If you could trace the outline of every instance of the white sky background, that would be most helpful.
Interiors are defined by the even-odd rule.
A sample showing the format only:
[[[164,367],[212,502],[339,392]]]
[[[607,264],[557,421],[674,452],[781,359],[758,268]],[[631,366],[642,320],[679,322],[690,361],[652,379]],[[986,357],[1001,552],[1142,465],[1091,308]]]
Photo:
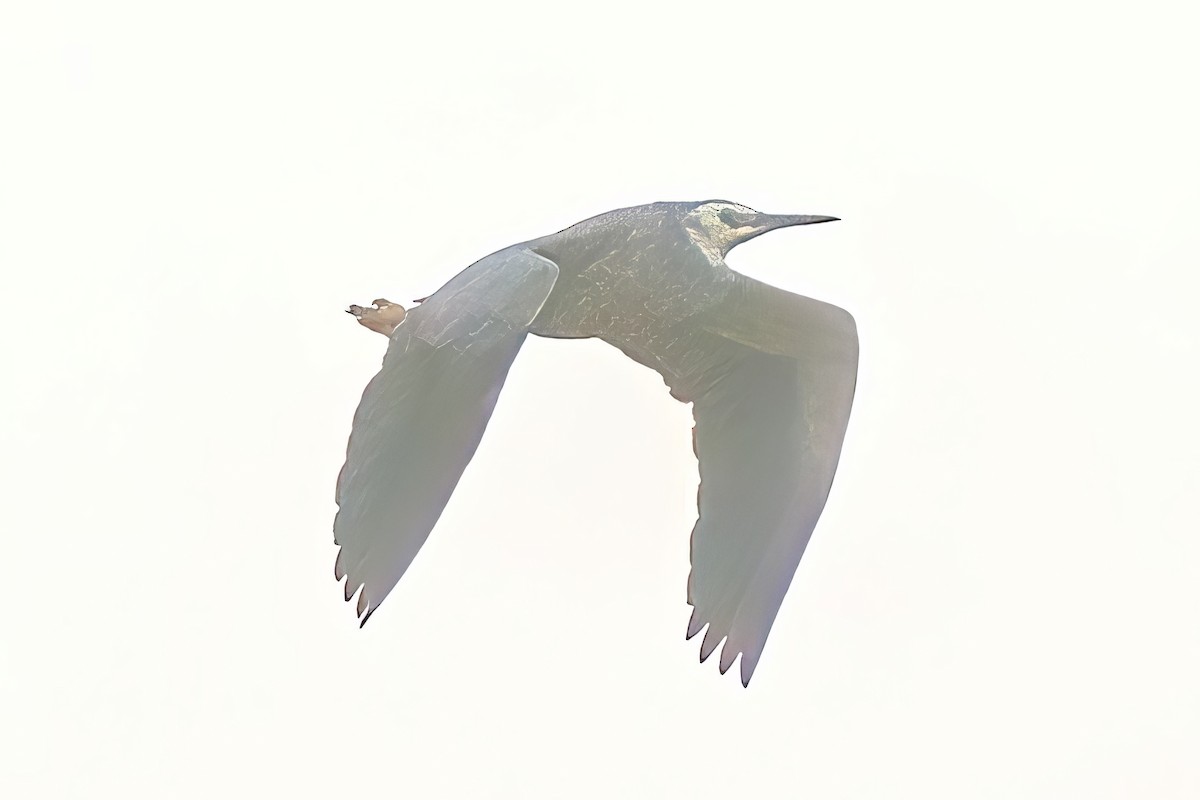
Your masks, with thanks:
[[[0,582],[0,783],[10,797],[427,797],[1192,798],[1200,795],[1200,543],[1195,508],[1200,486],[1200,359],[1195,21],[1187,4],[1006,3],[985,14],[957,3],[795,4],[441,4],[159,3],[8,3],[0,14],[1,476],[6,577]],[[834,491],[748,691],[685,643],[688,538],[696,508],[689,408],[671,400],[659,377],[598,342],[528,341],[481,447],[428,546],[364,631],[333,581],[333,490],[355,406],[386,344],[341,312],[348,302],[423,297],[480,256],[620,205],[727,198],[767,211],[836,214],[843,223],[774,233],[734,251],[730,264],[754,277],[846,307],[857,317],[863,352],[856,404]]]

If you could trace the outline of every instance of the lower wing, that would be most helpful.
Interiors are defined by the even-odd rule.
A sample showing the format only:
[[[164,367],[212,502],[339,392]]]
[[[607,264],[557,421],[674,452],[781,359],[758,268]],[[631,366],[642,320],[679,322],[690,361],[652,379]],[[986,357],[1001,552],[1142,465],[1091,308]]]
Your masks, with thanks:
[[[693,444],[699,463],[698,520],[692,532],[688,601],[695,608],[688,629],[688,639],[708,627],[701,648],[702,662],[724,641],[719,667],[723,674],[741,653],[741,680],[748,685],[772,625],[829,494],[850,413],[857,374],[858,340],[853,318],[842,309],[737,275],[732,293],[717,306],[679,324],[680,335],[644,362],[660,370],[677,399],[693,402]]]

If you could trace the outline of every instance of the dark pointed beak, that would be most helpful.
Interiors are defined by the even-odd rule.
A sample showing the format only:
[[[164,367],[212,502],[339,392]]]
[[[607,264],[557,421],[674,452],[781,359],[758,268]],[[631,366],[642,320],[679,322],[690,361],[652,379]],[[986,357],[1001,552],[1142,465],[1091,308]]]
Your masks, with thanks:
[[[816,215],[785,215],[761,214],[752,222],[755,226],[765,225],[763,232],[784,227],[824,223],[828,222],[839,221],[839,217]]]
[[[806,225],[837,221],[838,217],[818,215],[780,215],[760,213],[743,223],[744,227],[738,239],[729,246],[730,248],[773,230],[791,226]]]

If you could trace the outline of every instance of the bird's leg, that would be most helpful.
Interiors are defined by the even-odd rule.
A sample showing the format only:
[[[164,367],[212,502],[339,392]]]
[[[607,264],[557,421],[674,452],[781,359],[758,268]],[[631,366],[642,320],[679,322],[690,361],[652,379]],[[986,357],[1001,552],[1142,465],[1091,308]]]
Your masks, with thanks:
[[[404,307],[381,298],[373,301],[373,307],[365,307],[357,305],[351,305],[346,309],[347,313],[352,314],[360,324],[369,329],[389,337],[405,317],[406,313]]]

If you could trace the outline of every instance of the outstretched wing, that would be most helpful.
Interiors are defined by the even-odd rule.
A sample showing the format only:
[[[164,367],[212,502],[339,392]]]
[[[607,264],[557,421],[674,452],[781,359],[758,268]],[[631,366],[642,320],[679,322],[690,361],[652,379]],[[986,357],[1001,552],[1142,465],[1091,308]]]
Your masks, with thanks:
[[[701,648],[703,662],[724,639],[719,668],[723,674],[741,653],[741,682],[749,682],[779,608],[823,508],[833,480],[851,408],[857,374],[858,342],[854,319],[842,309],[737,275],[734,290],[725,302],[685,322],[690,331],[679,347],[658,354],[659,367],[677,399],[694,402],[693,444],[700,466],[699,517],[692,534],[688,599],[694,609],[687,633],[689,639],[708,626]]]
[[[401,578],[436,523],[480,441],[508,371],[534,319],[554,285],[559,270],[553,262],[522,248],[498,252],[470,266],[412,311],[392,334],[382,368],[368,385],[355,415],[346,461],[338,478],[336,498],[339,508],[334,524],[335,542],[341,546],[334,571],[338,580],[346,576],[345,596],[348,601],[361,586],[356,612],[364,623]]]

